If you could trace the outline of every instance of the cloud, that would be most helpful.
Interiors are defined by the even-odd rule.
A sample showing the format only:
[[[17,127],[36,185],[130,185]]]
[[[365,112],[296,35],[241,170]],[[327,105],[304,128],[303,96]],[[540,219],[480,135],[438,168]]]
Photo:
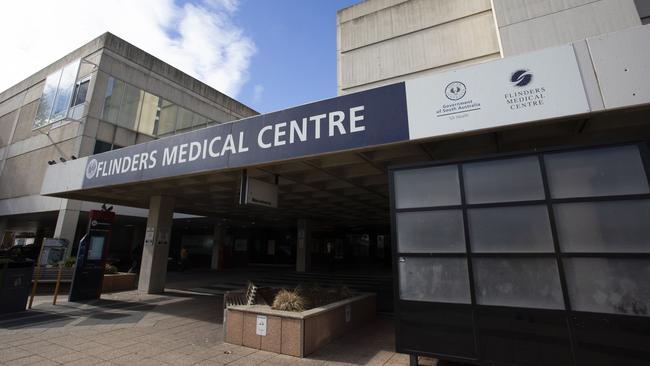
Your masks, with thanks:
[[[264,90],[264,86],[258,84],[254,86],[252,101],[253,99],[253,103],[257,103],[261,101]]]
[[[111,1],[87,0],[63,0],[55,1],[24,0],[2,2],[0,6],[0,34],[6,35],[3,39],[3,56],[0,60],[0,91],[3,91],[106,31],[110,31],[116,35],[215,88],[233,97],[237,97],[242,87],[246,83],[251,59],[256,51],[255,44],[233,20],[233,14],[238,10],[238,0],[201,0],[179,4],[171,0],[115,0]]]

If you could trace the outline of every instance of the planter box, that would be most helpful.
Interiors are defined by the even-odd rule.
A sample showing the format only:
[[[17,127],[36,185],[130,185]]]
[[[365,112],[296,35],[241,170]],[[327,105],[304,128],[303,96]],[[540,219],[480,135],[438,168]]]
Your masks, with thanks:
[[[240,305],[227,307],[225,314],[225,338],[226,342],[247,347],[299,357],[304,357],[351,329],[357,327],[375,318],[376,310],[376,294],[361,294],[353,297],[321,307],[301,312],[294,312],[274,310],[264,305]]]
[[[103,278],[102,287],[102,293],[114,292],[123,291],[127,291],[136,289],[136,273],[123,273],[121,272],[116,274],[104,274]]]

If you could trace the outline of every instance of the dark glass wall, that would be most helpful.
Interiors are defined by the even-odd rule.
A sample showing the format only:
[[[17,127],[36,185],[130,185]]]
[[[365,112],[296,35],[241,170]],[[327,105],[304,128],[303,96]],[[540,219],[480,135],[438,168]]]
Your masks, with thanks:
[[[396,265],[397,350],[401,352],[491,364],[514,365],[649,365],[650,361],[650,192],[647,176],[644,145],[621,145],[602,147],[532,153],[391,169],[391,209]]]

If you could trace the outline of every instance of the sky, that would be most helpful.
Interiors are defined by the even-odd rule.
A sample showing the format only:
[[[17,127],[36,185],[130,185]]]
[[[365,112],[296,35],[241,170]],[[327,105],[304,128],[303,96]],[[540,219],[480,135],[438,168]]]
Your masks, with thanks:
[[[269,112],[336,96],[336,10],[361,2],[358,0],[100,0],[23,0],[0,2],[0,34],[9,35],[3,37],[3,51],[0,60],[0,91],[8,88],[103,33],[109,31],[226,94],[263,113]]]

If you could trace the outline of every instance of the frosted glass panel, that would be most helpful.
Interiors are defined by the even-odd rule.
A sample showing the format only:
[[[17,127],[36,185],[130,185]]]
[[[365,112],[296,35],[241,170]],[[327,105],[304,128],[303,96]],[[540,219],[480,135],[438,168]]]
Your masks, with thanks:
[[[427,207],[451,205],[460,205],[460,189],[458,173],[458,169],[456,165],[450,165],[428,168],[424,168],[409,170],[399,170],[394,172],[395,197],[396,209],[407,208]]]
[[[555,259],[549,258],[514,258],[510,259],[490,258],[480,258],[473,261],[475,277],[477,303],[487,305],[553,309],[564,309],[564,304],[558,271]]]
[[[398,251],[404,253],[431,252],[466,252],[464,237],[464,231],[462,214],[461,210],[441,210],[439,211],[406,212],[396,213],[396,226],[398,237]]]
[[[535,155],[529,157],[495,160],[467,164],[463,165],[464,180],[467,202],[471,204],[499,202],[504,202],[545,199],[542,180],[538,159]]]
[[[650,316],[650,260],[638,259],[577,258],[565,259],[565,270],[570,301],[574,310],[583,311]]]
[[[404,300],[461,303],[470,303],[469,281],[466,258],[421,258],[405,257],[399,259],[400,298]]]
[[[551,195],[554,198],[584,197],[614,195],[648,193],[649,189],[638,148],[634,146],[624,146],[571,152],[547,154],[545,160]]]
[[[614,201],[558,204],[554,206],[555,216],[557,224],[558,237],[561,248],[565,252],[650,252],[650,200],[630,201]]]
[[[468,210],[468,215],[471,243],[473,252],[553,252],[554,250],[549,218],[546,206],[542,205],[530,206],[502,207],[474,209]]]

